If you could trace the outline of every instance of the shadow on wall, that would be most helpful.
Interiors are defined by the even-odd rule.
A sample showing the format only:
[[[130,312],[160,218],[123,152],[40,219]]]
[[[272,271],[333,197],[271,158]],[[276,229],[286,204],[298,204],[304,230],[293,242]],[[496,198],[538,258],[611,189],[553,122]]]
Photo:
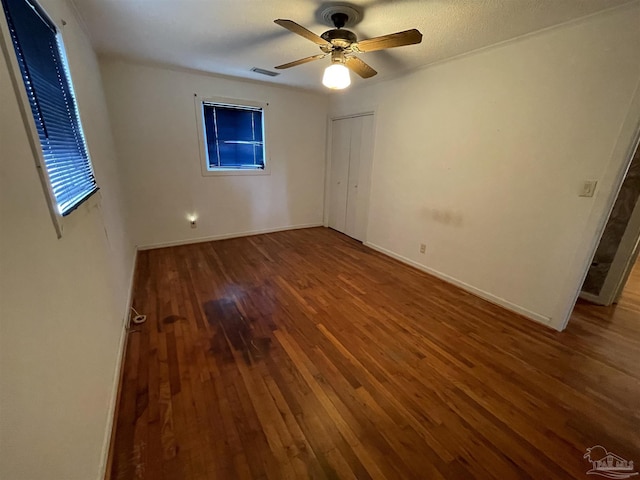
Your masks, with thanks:
[[[433,208],[424,208],[422,212],[424,217],[432,220],[437,223],[454,227],[461,227],[463,224],[463,216],[460,212],[443,209]]]

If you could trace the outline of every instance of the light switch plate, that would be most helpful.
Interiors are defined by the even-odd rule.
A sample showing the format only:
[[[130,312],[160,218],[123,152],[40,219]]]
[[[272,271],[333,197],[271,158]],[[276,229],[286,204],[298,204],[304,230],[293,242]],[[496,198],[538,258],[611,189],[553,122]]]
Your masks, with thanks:
[[[581,197],[593,197],[594,194],[596,189],[597,181],[595,180],[588,180],[583,183],[581,191],[579,195]]]

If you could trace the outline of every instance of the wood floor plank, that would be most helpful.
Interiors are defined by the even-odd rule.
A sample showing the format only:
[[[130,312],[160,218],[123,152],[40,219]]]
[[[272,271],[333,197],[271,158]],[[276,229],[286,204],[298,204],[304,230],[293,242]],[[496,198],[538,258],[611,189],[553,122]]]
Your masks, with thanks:
[[[640,268],[634,270],[619,305],[602,308],[579,301],[566,332],[555,332],[383,255],[327,228],[313,228],[139,252],[132,304],[148,321],[129,330],[111,458],[110,479],[184,480],[379,479],[558,479],[585,478],[590,465],[583,457],[586,448],[599,444],[625,458],[640,463]]]

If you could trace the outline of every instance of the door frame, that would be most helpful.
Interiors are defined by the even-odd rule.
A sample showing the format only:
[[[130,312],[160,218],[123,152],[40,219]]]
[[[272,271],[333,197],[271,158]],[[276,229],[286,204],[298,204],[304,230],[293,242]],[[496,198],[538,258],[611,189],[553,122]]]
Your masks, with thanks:
[[[566,289],[558,306],[558,316],[561,321],[557,328],[561,331],[565,329],[570,319],[602,236],[608,220],[633,157],[637,143],[640,137],[640,81],[636,87],[625,118],[622,124],[613,150],[608,163],[604,170],[601,185],[609,191],[601,197],[596,191],[596,202],[592,208],[584,231],[576,246],[576,255],[569,265],[569,271],[574,271],[578,274],[567,280]]]
[[[638,254],[637,250],[640,239],[640,197],[638,197],[619,243],[615,254],[600,291],[597,295],[582,290],[579,297],[600,305],[608,306],[617,301],[621,294],[629,274],[634,265],[636,258]],[[636,155],[640,154],[640,131],[639,131],[625,173],[616,197],[616,202],[619,195],[620,189],[626,178],[628,170]]]
[[[329,228],[329,214],[330,206],[332,158],[333,126],[333,121],[359,117],[368,116],[373,116],[372,124],[373,135],[371,149],[371,167],[369,171],[367,198],[366,219],[365,221],[366,225],[364,238],[362,240],[363,245],[368,239],[368,231],[370,211],[371,180],[373,176],[375,149],[375,145],[377,122],[377,108],[373,108],[354,113],[331,116],[327,116],[327,134],[325,150],[326,154],[325,161],[324,195],[323,208],[323,226]]]

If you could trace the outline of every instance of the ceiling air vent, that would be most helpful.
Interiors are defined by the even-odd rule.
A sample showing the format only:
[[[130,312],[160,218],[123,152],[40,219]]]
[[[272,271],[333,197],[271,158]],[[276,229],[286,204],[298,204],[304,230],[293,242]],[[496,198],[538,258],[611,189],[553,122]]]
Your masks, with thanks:
[[[268,76],[273,77],[280,75],[280,73],[271,71],[256,67],[252,67],[254,68],[251,68],[251,71],[256,73]]]

